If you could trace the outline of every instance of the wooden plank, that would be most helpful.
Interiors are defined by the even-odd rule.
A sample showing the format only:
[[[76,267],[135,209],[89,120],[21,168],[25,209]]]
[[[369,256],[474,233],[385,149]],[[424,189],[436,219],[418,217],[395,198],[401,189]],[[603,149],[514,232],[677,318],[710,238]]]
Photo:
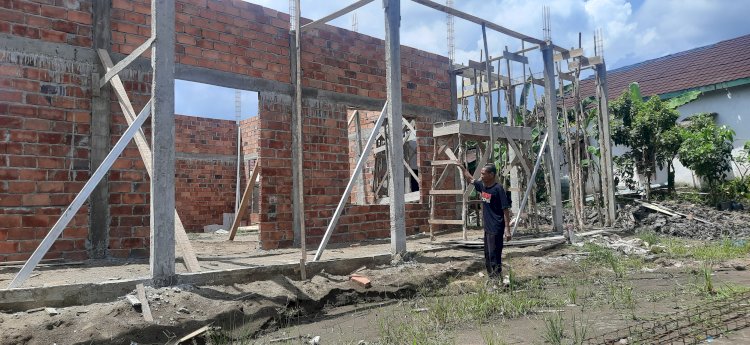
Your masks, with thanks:
[[[464,191],[459,189],[457,190],[431,190],[430,193],[432,195],[462,195]]]
[[[576,81],[576,77],[574,76],[572,72],[559,72],[558,74],[559,78],[567,81],[574,82]]]
[[[138,130],[149,116],[151,109],[151,101],[149,101],[133,123],[120,138],[101,164],[84,185],[82,189],[75,197],[71,203],[65,210],[22,268],[10,283],[8,288],[15,288],[19,286],[27,279],[33,270],[39,263],[84,203],[104,176],[109,170]]]
[[[188,272],[196,272],[200,271],[200,266],[191,244],[189,240],[180,217],[175,208],[175,238],[177,246],[180,250]],[[114,90],[124,117],[129,126],[132,124],[135,118],[135,112],[130,101],[120,77],[116,75],[110,80],[110,84]],[[147,140],[142,130],[138,130],[134,138],[136,145],[149,177],[153,175],[152,158],[152,152]],[[112,68],[113,63],[107,51],[99,48],[97,52],[105,69]]]
[[[173,340],[167,343],[167,345],[177,345],[192,339],[204,333],[210,329],[210,324],[209,324],[198,329],[178,339]]]
[[[304,31],[321,26],[326,23],[343,15],[350,12],[355,10],[363,6],[368,4],[375,0],[360,0],[348,6],[334,12],[310,23],[301,26],[301,31],[305,32]]]
[[[568,51],[563,52],[554,54],[554,61],[557,62],[564,60],[569,60],[569,59],[578,57],[583,56],[583,50],[582,48],[578,48],[576,49],[572,49]]]
[[[390,102],[387,100],[375,124],[362,153],[358,160],[354,170],[340,199],[336,209],[327,227],[326,231],[313,259],[313,261],[318,261],[320,258],[330,238],[347,201],[354,184],[364,165],[377,135],[377,132],[380,128],[385,120],[387,107]],[[401,176],[403,177],[403,171]],[[377,190],[375,195],[377,196]]]
[[[528,64],[528,57],[515,53],[514,53],[507,51],[503,51],[503,57],[508,60],[519,62],[524,64]]]
[[[459,165],[462,163],[456,160],[438,160],[436,161],[431,161],[431,165],[433,166],[448,165]]]
[[[489,131],[490,125],[486,123],[481,123],[466,121],[456,120],[433,125],[433,136],[438,137],[459,134],[467,136],[483,137],[484,138],[489,137]],[[495,124],[493,127],[493,131],[498,134],[497,139],[508,139],[528,141],[531,140],[531,127],[510,126]]]
[[[463,225],[463,221],[461,220],[455,220],[437,219],[429,219],[428,222],[429,224],[444,225]]]
[[[129,65],[144,53],[147,49],[151,48],[151,47],[156,37],[152,35],[147,41],[137,48],[126,57],[106,72],[105,76],[100,79],[99,84],[99,88],[106,86],[107,82]]]
[[[258,159],[248,181],[247,186],[241,200],[240,206],[231,226],[229,236],[230,241],[234,240],[237,230],[241,221],[244,217],[247,212],[248,206],[252,197],[253,191],[258,174],[260,169],[260,165],[261,161]]]
[[[138,298],[132,295],[129,294],[125,296],[126,300],[130,303],[132,307],[140,307],[142,304]]]
[[[136,285],[137,294],[138,298],[141,303],[142,314],[145,321],[150,322],[154,321],[147,298],[145,292],[144,285],[141,283]]]
[[[416,181],[419,181],[419,178],[414,172],[411,168],[409,164],[407,163],[405,159],[402,159],[404,166],[406,169],[410,174]]]
[[[405,193],[404,195],[404,199],[406,203],[415,202],[419,202],[420,200],[420,196],[421,196],[419,191],[414,191],[416,192]],[[387,197],[383,197],[377,200],[377,204],[384,205],[389,204],[391,198]]]
[[[524,41],[540,45],[546,44],[543,40],[537,39],[506,28],[486,20],[455,9],[429,0],[412,0],[412,1],[457,17],[480,25],[485,24],[489,28],[496,31],[518,39],[524,40]]]
[[[416,131],[415,129],[408,120],[402,117],[402,121],[405,126],[416,136]]]
[[[481,156],[474,172],[473,177],[475,181],[480,178],[481,172],[481,168],[486,165],[489,158],[488,150],[495,148],[488,145],[490,144],[485,143],[485,152]],[[464,198],[468,198],[469,195],[474,191],[475,187],[473,183],[470,183],[464,193]]]

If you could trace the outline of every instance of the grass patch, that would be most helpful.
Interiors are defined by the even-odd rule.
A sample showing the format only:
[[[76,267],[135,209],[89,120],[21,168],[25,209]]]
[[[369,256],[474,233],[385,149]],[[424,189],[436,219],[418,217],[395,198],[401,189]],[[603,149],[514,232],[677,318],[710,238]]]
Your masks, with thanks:
[[[557,313],[556,315],[545,318],[544,321],[545,327],[543,337],[546,341],[554,345],[558,345],[562,344],[562,340],[564,337],[563,318],[561,314]]]
[[[444,344],[453,342],[449,332],[466,324],[482,324],[491,320],[516,318],[534,313],[535,310],[561,307],[565,305],[566,300],[551,293],[546,288],[547,282],[541,279],[520,280],[514,279],[516,290],[510,289],[506,291],[489,291],[485,288],[479,288],[470,292],[453,296],[445,294],[448,290],[429,291],[402,306],[403,310],[399,310],[382,316],[378,319],[380,342],[384,344]],[[498,343],[496,338],[493,343]]]
[[[643,241],[648,243],[650,245],[659,244],[661,241],[661,236],[656,233],[653,231],[642,231],[637,233],[637,237]]]
[[[727,239],[705,243],[691,243],[683,239],[669,238],[662,243],[666,246],[666,252],[669,257],[674,258],[691,258],[702,261],[710,265],[732,259],[746,257],[750,252],[750,242],[742,240],[739,241]]]

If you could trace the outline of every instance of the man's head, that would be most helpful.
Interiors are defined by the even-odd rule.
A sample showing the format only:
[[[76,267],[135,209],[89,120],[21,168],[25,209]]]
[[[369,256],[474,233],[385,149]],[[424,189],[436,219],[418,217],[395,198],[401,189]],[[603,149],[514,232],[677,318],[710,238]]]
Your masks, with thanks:
[[[481,179],[484,184],[489,186],[490,185],[494,184],[496,179],[496,168],[494,164],[486,164],[481,170]]]

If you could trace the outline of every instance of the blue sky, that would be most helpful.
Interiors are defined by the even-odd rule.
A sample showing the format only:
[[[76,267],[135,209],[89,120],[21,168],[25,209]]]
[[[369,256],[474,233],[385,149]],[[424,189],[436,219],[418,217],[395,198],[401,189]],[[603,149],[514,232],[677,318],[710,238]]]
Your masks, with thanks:
[[[593,55],[593,32],[601,28],[604,39],[604,55],[609,69],[615,68],[705,45],[750,33],[747,15],[750,11],[750,0],[585,0],[454,0],[454,7],[525,34],[542,39],[542,8],[546,5],[550,7],[553,42],[564,47],[578,46],[578,32],[583,34],[583,47],[588,55]],[[406,0],[402,0],[401,44],[447,56],[445,14]],[[234,90],[177,80],[176,85],[176,112],[182,114],[231,119],[235,118],[235,94]],[[455,17],[456,62],[465,63],[470,59],[479,61],[482,44],[481,27]],[[380,38],[384,38],[382,1],[377,0],[357,10],[359,32]],[[349,4],[355,0],[301,0],[302,17],[317,19]],[[488,43],[490,55],[498,55],[506,45],[511,50],[521,49],[519,41],[488,30]],[[257,114],[257,93],[242,91],[242,119]],[[288,12],[288,0],[249,0],[251,2],[283,12]],[[349,30],[352,26],[352,13],[329,23]],[[529,55],[533,73],[541,72],[540,66],[533,62],[542,58]],[[512,68],[511,73],[516,76],[523,72]],[[442,4],[446,0],[433,0]]]

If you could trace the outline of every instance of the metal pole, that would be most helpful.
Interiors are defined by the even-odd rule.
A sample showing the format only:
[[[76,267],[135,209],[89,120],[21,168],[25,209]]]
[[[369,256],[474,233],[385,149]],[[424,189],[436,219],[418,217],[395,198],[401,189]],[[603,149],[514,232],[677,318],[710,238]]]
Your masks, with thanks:
[[[540,166],[541,160],[546,146],[549,133],[546,133],[539,151],[535,164],[534,168],[529,181],[523,198],[521,204],[519,208],[522,211],[519,211],[515,218],[511,234],[512,235],[514,234],[517,228],[521,214],[528,200],[531,191],[534,184],[535,178]]]
[[[330,222],[327,228],[323,238],[317,250],[313,261],[318,261],[320,258],[330,238],[348,198],[355,182],[367,159],[380,129],[385,118],[386,110],[388,103],[387,101],[371,132],[365,147],[358,160],[354,171],[351,176],[344,192],[341,198]]]
[[[17,287],[25,281],[69,223],[92,192],[96,186],[103,178],[148,117],[151,111],[151,101],[149,101],[134,121],[128,128],[86,183],[46,236],[8,286],[9,289]]]

